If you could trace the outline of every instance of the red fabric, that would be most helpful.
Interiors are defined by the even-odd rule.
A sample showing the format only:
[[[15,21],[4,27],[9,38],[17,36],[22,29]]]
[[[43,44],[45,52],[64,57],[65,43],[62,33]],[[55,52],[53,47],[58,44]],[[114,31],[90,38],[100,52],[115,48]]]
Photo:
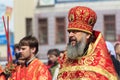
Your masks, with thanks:
[[[37,59],[35,59],[27,66],[29,67],[24,67],[18,66],[16,69],[16,73],[15,71],[12,75],[12,79],[17,80],[52,80],[52,78],[49,71],[48,72],[47,66],[46,66],[41,62]],[[9,80],[11,80],[10,78]]]
[[[86,80],[117,80],[117,75],[109,53],[108,52],[105,42],[101,34],[102,33],[96,32],[95,31],[96,38],[97,38],[95,42],[93,44],[92,42],[92,47],[89,49],[87,49],[91,51],[89,53],[86,53],[88,54],[82,57],[78,57],[78,58],[74,60],[68,59],[66,55],[68,53],[65,53],[65,54],[61,62],[60,61],[61,66],[58,76],[58,80],[76,80],[78,79],[83,80],[81,79]]]

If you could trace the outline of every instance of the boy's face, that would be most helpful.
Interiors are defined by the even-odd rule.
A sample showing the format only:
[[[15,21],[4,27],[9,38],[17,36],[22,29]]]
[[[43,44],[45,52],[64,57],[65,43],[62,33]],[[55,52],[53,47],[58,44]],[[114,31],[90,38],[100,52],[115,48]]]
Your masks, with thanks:
[[[54,55],[50,54],[52,55],[48,55],[48,60],[49,60],[53,63],[57,61],[58,57]]]
[[[34,49],[29,47],[30,46],[21,46],[20,48],[20,52],[21,56],[20,59],[25,60],[29,60],[32,56],[33,58],[33,55]]]

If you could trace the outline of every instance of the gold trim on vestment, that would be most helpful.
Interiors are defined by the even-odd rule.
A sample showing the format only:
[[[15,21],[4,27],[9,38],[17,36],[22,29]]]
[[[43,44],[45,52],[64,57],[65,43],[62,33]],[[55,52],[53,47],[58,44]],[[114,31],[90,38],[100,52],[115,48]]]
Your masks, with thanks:
[[[76,58],[78,59],[83,57],[87,57],[91,55],[92,54],[94,54],[95,49],[102,36],[102,34],[100,32],[99,34],[95,42],[96,43],[90,43],[87,53],[87,55],[80,57]]]
[[[115,72],[112,70],[114,70],[112,66],[108,66],[105,70],[103,64],[104,66],[106,62],[105,61],[106,58],[108,57],[106,55],[106,53],[108,53],[106,49],[104,39],[102,38],[102,34],[100,33],[98,33],[96,40],[94,43],[90,43],[87,53],[87,55],[80,57],[79,56],[76,60],[78,61],[78,65],[71,66],[71,63],[72,65],[73,61],[66,61],[67,59],[65,56],[66,60],[65,58],[64,61],[65,63],[62,64],[62,68],[60,69],[59,74],[60,75],[64,74],[64,71],[66,74],[66,71],[69,75],[69,72],[73,72],[82,71],[84,72],[85,71],[98,73],[107,78],[109,79],[107,80],[118,80],[118,76],[117,78],[116,74],[112,73]],[[104,56],[102,57],[98,57],[100,58],[99,65],[95,66],[91,66],[92,62],[94,62],[94,61],[96,58],[97,53],[99,53],[100,51],[100,56]],[[73,79],[71,80],[90,80],[86,77],[82,77],[80,78],[81,77]],[[64,79],[60,77],[59,80],[63,80]],[[65,80],[69,80],[71,79],[67,79]],[[103,46],[103,47],[100,46],[104,45]],[[107,57],[105,58],[104,60],[104,58],[105,57]],[[113,65],[112,63],[111,65]]]
[[[60,70],[59,75],[64,72],[76,71],[81,70],[85,71],[89,71],[93,72],[93,71],[97,73],[99,73],[103,75],[109,79],[110,80],[117,80],[117,77],[108,72],[107,70],[103,69],[93,66],[88,66],[84,65],[86,66],[72,66],[71,68],[71,66],[63,68]]]
[[[77,30],[85,32],[92,34],[92,32],[84,29],[74,28],[70,28],[72,27],[68,28],[68,32],[70,30]]]

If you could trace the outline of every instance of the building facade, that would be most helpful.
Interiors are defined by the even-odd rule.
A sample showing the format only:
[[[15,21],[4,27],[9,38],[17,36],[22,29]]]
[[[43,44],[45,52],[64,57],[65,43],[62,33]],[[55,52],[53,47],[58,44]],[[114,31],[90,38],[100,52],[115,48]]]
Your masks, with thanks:
[[[67,19],[68,11],[71,7],[78,6],[86,6],[92,8],[97,14],[97,21],[94,28],[96,30],[101,31],[105,38],[105,39],[114,43],[115,41],[120,40],[120,17],[120,4],[119,6],[120,1],[118,0],[28,0],[14,0],[14,29],[15,43],[18,43],[21,38],[27,35],[33,35],[37,37],[39,41],[39,50],[38,55],[40,59],[47,59],[47,51],[52,48],[57,48],[60,50],[64,50],[66,49],[66,45],[68,41],[68,39],[67,34],[68,36],[67,27],[68,22]]]
[[[81,1],[77,0],[56,0],[56,2],[52,4],[44,4],[44,6],[42,0],[40,1],[38,0],[38,2],[34,15],[34,26],[35,34],[39,40],[40,41],[40,45],[39,52],[41,56],[39,57],[42,58],[46,58],[46,56],[45,56],[48,50],[52,48],[57,48],[61,50],[65,50],[68,39],[67,36],[68,35],[67,30],[67,26],[68,22],[67,19],[68,11],[71,7],[78,6],[86,6],[92,8],[97,14],[97,21],[95,25],[94,30],[96,30],[101,31],[106,40],[114,43],[115,41],[120,40],[120,27],[119,29],[120,23],[120,7],[119,5],[120,1],[104,0],[92,0],[88,1],[82,0]]]

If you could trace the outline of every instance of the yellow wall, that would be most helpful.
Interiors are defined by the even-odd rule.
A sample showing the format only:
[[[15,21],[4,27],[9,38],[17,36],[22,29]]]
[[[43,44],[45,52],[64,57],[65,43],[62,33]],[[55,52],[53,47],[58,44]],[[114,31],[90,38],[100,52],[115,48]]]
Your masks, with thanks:
[[[25,18],[30,18],[28,17],[33,18],[34,12],[34,0],[14,0],[14,31],[15,35],[14,33],[15,37],[15,43],[20,42],[18,41],[26,35],[26,29]]]
[[[0,57],[3,57],[7,55],[7,46],[5,45],[1,46],[0,47]]]

